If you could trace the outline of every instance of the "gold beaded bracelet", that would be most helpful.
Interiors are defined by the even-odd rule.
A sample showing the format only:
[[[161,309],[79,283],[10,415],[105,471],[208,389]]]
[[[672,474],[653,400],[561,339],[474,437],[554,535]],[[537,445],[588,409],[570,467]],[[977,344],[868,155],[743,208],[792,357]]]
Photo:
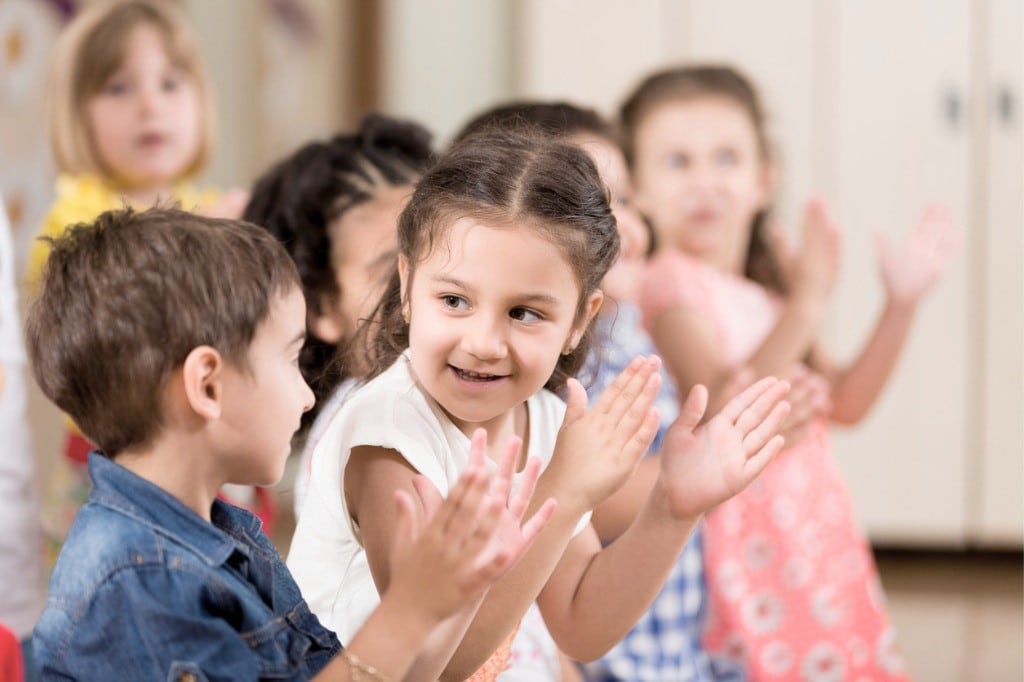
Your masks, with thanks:
[[[361,660],[348,648],[342,648],[341,655],[347,664],[350,670],[352,682],[360,682],[363,680],[368,680],[374,682],[391,682],[390,678],[372,666],[365,663]]]

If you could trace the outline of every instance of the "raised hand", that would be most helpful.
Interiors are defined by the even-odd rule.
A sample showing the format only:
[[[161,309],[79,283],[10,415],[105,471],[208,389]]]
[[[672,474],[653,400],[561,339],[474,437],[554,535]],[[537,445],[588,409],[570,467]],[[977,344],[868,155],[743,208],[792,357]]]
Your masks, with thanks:
[[[660,360],[655,355],[646,358],[637,356],[617,377],[588,411],[585,389],[573,378],[568,383],[569,393],[566,412],[556,443],[554,454],[545,474],[558,477],[559,489],[574,498],[580,507],[587,510],[591,509],[622,485],[634,471],[639,460],[648,450],[658,428],[658,413],[652,405],[660,386]]]
[[[793,256],[789,268],[790,282],[794,293],[812,298],[823,303],[830,296],[835,284],[840,264],[840,229],[824,201],[818,197],[808,202],[805,211],[801,250]]]
[[[556,503],[550,498],[523,524],[522,519],[532,496],[540,470],[540,461],[534,458],[529,459],[517,490],[511,492],[511,478],[520,449],[518,438],[510,443],[494,474],[485,466],[486,433],[480,428],[473,435],[469,464],[445,500],[424,476],[413,479],[420,505],[403,491],[396,491],[396,499],[400,513],[393,546],[390,590],[408,590],[414,603],[422,604],[431,616],[442,619],[470,604],[520,559],[550,518]]]
[[[788,447],[801,441],[808,434],[810,426],[815,418],[828,414],[832,409],[830,385],[823,375],[810,369],[802,363],[797,363],[787,377],[790,387],[786,399],[791,409],[779,428],[779,434],[783,436]]]
[[[679,417],[667,431],[661,453],[661,473],[657,482],[669,505],[669,514],[678,519],[695,517],[741,491],[753,480],[782,448],[784,439],[776,433],[789,411],[789,404],[782,400],[790,385],[771,376],[757,382],[732,399],[719,413],[702,426],[697,427],[706,410],[707,392],[703,386],[695,386],[688,395],[681,409]]]
[[[938,280],[962,244],[962,235],[954,226],[951,212],[948,207],[940,205],[930,205],[925,210],[899,250],[895,252],[881,233],[875,232],[876,248],[883,281],[889,301],[901,305],[914,305]]]

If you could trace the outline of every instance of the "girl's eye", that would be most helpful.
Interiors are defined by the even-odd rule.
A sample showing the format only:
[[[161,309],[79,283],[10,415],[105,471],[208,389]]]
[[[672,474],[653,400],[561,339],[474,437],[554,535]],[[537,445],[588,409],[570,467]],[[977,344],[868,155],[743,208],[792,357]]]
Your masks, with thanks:
[[[733,166],[737,164],[739,159],[738,155],[734,150],[728,149],[717,151],[715,157],[716,163],[721,166]]]
[[[102,89],[102,93],[108,95],[117,96],[125,94],[129,92],[129,86],[126,82],[119,80],[108,82]]]
[[[689,164],[689,159],[685,154],[677,152],[672,152],[667,155],[666,160],[666,164],[669,168],[680,169],[686,168]]]
[[[174,77],[168,77],[164,78],[161,85],[164,92],[173,92],[179,88],[181,82],[180,78]]]
[[[537,313],[527,308],[517,307],[510,310],[509,315],[512,319],[523,322],[531,322],[541,320],[541,316]]]
[[[468,302],[461,296],[451,294],[447,294],[440,297],[446,307],[455,310],[463,310],[468,309]]]

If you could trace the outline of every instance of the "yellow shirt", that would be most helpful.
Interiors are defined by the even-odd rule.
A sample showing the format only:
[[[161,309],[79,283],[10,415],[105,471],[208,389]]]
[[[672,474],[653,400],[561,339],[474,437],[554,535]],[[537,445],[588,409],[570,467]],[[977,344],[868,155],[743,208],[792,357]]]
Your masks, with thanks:
[[[38,239],[44,237],[56,238],[60,236],[68,226],[91,221],[104,212],[124,207],[128,203],[119,191],[94,175],[72,175],[62,174],[57,177],[56,198],[40,229],[32,246],[27,265],[26,276],[28,282],[36,291],[50,248],[49,242]],[[174,196],[184,210],[193,210],[213,203],[219,199],[219,193],[212,190],[198,190],[189,184],[182,184],[175,189]]]

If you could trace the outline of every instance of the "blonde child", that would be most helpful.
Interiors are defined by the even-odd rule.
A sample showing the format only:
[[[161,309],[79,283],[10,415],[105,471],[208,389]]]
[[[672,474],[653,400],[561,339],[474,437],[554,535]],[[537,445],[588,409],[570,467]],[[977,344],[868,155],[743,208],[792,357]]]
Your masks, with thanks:
[[[501,462],[500,452],[517,453],[503,465],[530,473],[543,462],[537,493],[558,500],[558,508],[531,551],[490,590],[477,611],[446,622],[444,632],[458,632],[459,646],[428,645],[419,664],[447,660],[444,679],[465,679],[504,647],[526,610],[536,601],[558,646],[572,657],[586,661],[601,655],[624,635],[653,599],[701,512],[747,485],[782,445],[774,432],[789,407],[780,401],[788,386],[770,378],[745,391],[702,429],[692,430],[703,415],[705,391],[693,390],[666,440],[662,474],[635,523],[604,551],[587,520],[589,510],[629,477],[657,430],[657,412],[650,407],[659,386],[657,359],[637,357],[589,411],[582,386],[572,377],[588,353],[591,322],[604,300],[597,286],[618,254],[618,237],[607,196],[591,160],[577,147],[521,135],[496,133],[471,136],[453,148],[422,178],[399,220],[399,260],[374,316],[373,374],[340,408],[314,452],[310,490],[292,542],[289,565],[314,609],[345,641],[377,603],[379,590],[387,590],[395,515],[380,502],[409,487],[417,471],[444,493],[466,465],[471,434],[486,432],[489,459]],[[489,679],[501,672],[501,657],[490,659]],[[524,449],[536,463],[523,465],[518,450]],[[567,406],[551,391],[564,389],[569,393]]]
[[[786,450],[754,486],[715,509],[706,519],[705,552],[711,609],[706,645],[744,662],[752,679],[797,678],[898,680],[906,677],[887,617],[870,549],[857,527],[849,495],[831,455],[825,417],[847,425],[862,418],[883,388],[906,337],[918,302],[937,280],[952,253],[955,240],[947,213],[929,209],[897,255],[880,240],[880,265],[888,300],[874,331],[858,358],[848,367],[835,366],[815,340],[839,263],[839,230],[822,202],[814,200],[807,207],[801,251],[787,258],[774,253],[766,227],[772,192],[773,173],[762,108],[752,84],[728,67],[696,66],[660,72],[647,78],[626,100],[621,112],[639,207],[653,223],[660,246],[649,267],[641,296],[645,322],[682,390],[699,383],[720,394],[736,366],[747,365],[760,375],[786,374],[801,361],[827,380],[832,410],[813,419],[800,442]]]
[[[298,368],[297,357],[305,335],[305,307],[295,266],[276,240],[252,224],[163,209],[104,212],[94,223],[75,226],[53,244],[40,295],[27,324],[28,347],[36,377],[45,394],[73,416],[99,448],[88,456],[94,490],[76,518],[52,576],[48,602],[35,632],[34,649],[44,677],[71,679],[266,679],[377,680],[402,678],[425,641],[445,618],[475,605],[491,583],[521,556],[550,516],[554,501],[546,501],[533,519],[519,526],[537,478],[531,475],[511,498],[504,465],[495,476],[485,466],[482,440],[471,449],[468,468],[443,503],[427,485],[392,495],[397,518],[391,585],[375,611],[345,648],[313,615],[254,515],[216,499],[225,482],[269,486],[281,476],[293,433],[314,399]]]
[[[197,189],[189,182],[204,169],[212,149],[215,122],[211,90],[190,28],[176,3],[156,0],[121,0],[95,3],[81,11],[62,33],[55,49],[48,91],[49,130],[58,172],[55,201],[40,230],[39,237],[58,237],[68,225],[94,219],[102,212],[128,205],[144,208],[160,201],[177,200],[187,210],[200,210],[210,215],[238,216],[244,204],[244,193],[232,192],[222,198],[216,192]],[[68,420],[63,462],[55,467],[54,498],[48,500],[45,516],[54,554],[70,524],[73,515],[89,491],[84,459],[92,446]],[[26,270],[30,286],[37,284],[50,247],[42,238],[34,243]],[[261,491],[257,508],[270,522],[273,504],[270,496]]]
[[[268,229],[282,244],[297,264],[308,308],[306,343],[300,355],[300,367],[318,402],[304,417],[302,458],[297,471],[294,493],[296,517],[300,511],[308,483],[311,452],[331,417],[367,368],[361,360],[364,354],[347,352],[359,322],[369,315],[380,294],[395,251],[398,215],[412,193],[413,185],[433,158],[429,132],[419,124],[371,113],[353,133],[340,134],[326,140],[310,142],[275,164],[254,183],[243,218]]]

